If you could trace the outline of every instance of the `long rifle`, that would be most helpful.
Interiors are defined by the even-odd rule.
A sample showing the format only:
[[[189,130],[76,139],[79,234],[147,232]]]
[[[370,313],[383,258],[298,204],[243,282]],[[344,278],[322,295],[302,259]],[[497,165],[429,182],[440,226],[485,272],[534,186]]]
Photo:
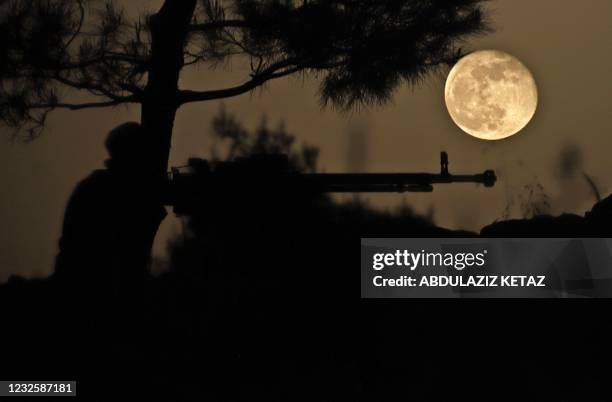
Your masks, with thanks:
[[[448,154],[442,151],[440,159],[441,168],[439,173],[301,173],[289,170],[289,163],[285,155],[270,155],[241,158],[234,161],[213,163],[202,159],[191,159],[188,166],[173,168],[169,174],[168,188],[165,199],[166,204],[175,206],[204,197],[218,191],[298,191],[320,193],[350,193],[365,192],[371,193],[392,192],[431,192],[435,184],[464,183],[479,183],[491,188],[497,182],[494,170],[487,170],[479,174],[450,174],[448,168]]]

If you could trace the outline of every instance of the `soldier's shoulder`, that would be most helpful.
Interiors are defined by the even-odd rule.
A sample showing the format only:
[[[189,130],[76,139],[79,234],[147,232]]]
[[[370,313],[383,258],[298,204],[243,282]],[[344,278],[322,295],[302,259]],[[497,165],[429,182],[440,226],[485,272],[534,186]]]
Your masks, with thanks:
[[[92,183],[104,182],[112,180],[112,174],[109,170],[105,169],[97,169],[92,172],[80,182],[81,184],[88,185]]]
[[[110,185],[113,181],[112,174],[108,171],[104,169],[100,169],[94,171],[87,176],[78,183],[73,193],[73,197],[82,194],[94,193],[104,189]]]

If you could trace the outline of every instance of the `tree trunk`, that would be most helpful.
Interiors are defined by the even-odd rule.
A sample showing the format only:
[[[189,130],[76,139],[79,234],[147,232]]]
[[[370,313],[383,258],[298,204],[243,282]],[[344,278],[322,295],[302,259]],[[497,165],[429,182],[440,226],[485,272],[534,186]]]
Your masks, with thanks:
[[[141,162],[146,165],[151,173],[159,178],[165,178],[171,145],[171,140],[175,116],[179,105],[177,101],[178,83],[179,75],[184,63],[184,57],[183,53],[188,27],[196,6],[196,0],[166,0],[158,13],[152,16],[149,21],[152,40],[150,61],[147,85],[145,89],[145,97],[141,111],[141,123],[147,136],[147,140],[142,149]],[[161,220],[142,231],[142,239],[133,239],[137,242],[146,240],[150,251]]]
[[[144,163],[149,164],[154,173],[161,176],[166,174],[171,144],[172,131],[178,104],[177,96],[179,75],[184,63],[183,51],[189,24],[195,10],[196,0],[166,0],[158,13],[152,16],[149,21],[152,40],[150,61],[147,85],[145,91],[145,99],[142,105],[141,118],[142,125],[149,138],[143,149]]]

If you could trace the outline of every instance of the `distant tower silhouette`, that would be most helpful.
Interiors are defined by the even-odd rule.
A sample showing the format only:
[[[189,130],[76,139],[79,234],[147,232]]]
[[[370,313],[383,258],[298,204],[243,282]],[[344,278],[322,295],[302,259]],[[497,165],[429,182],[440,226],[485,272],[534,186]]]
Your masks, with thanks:
[[[361,119],[351,122],[348,128],[348,134],[346,162],[347,163],[346,167],[348,172],[366,172],[368,167],[369,147],[369,128],[366,121]]]

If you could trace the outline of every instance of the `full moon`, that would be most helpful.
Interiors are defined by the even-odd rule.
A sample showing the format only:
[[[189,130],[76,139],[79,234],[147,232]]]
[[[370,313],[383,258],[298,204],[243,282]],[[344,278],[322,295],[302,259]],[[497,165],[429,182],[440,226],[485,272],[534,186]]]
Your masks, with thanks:
[[[504,52],[495,50],[482,50],[469,54],[458,61],[451,70],[446,81],[445,90],[445,99],[447,108],[452,119],[463,131],[477,138],[487,140],[497,140],[509,137],[517,133],[527,125],[535,113],[538,100],[537,86],[533,77],[527,67],[514,57]]]

